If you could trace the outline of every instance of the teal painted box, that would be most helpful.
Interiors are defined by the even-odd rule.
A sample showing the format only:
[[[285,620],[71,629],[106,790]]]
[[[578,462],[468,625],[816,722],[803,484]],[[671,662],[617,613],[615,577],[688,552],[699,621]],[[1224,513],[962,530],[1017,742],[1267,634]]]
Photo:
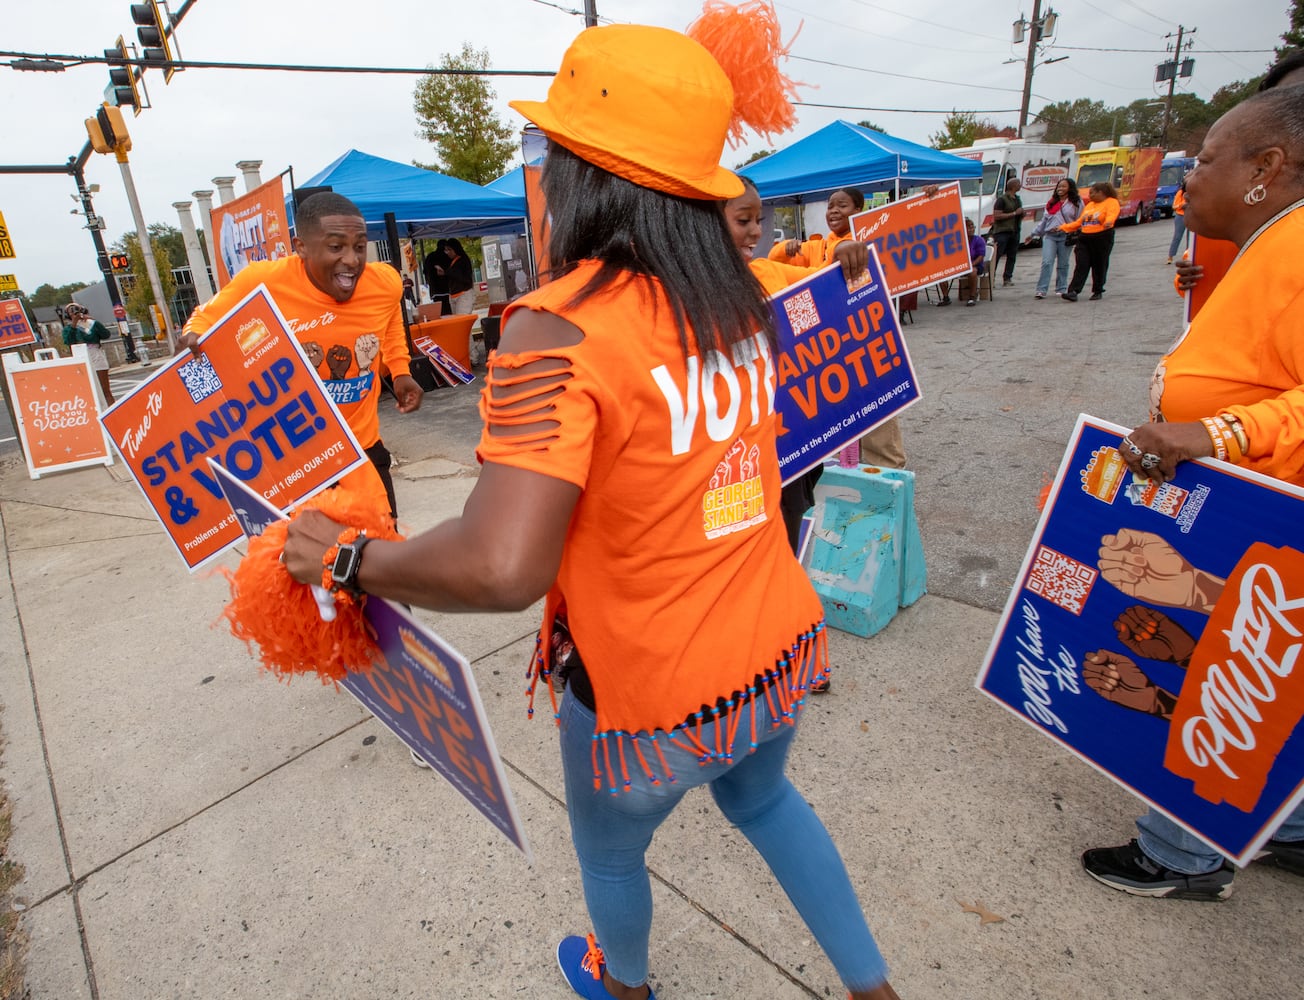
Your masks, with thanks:
[[[863,637],[875,634],[889,623],[899,607],[910,606],[926,592],[926,571],[923,548],[914,509],[914,473],[904,470],[886,470],[869,467],[826,467],[815,491],[812,533],[804,564],[823,605],[828,625]]]

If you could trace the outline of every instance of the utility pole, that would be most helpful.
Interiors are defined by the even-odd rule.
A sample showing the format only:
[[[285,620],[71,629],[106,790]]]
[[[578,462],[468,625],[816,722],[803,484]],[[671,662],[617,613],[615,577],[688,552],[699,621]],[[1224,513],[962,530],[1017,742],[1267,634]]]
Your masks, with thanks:
[[[1028,31],[1028,41],[1025,71],[1020,112],[1018,124],[1018,136],[1022,139],[1027,121],[1029,109],[1033,74],[1038,42],[1041,36],[1040,23],[1040,12],[1041,0],[1033,0],[1033,7],[1031,21]]]
[[[177,347],[170,312],[170,305],[163,293],[163,288],[145,222],[138,199],[127,156],[127,151],[119,146],[115,151],[122,175],[124,185],[134,220],[147,274],[163,323],[170,354],[175,354]]]
[[[128,154],[133,146],[120,109],[106,102],[97,111],[95,117],[86,119],[85,123],[92,150],[104,154],[114,154],[119,164],[125,189],[137,229],[137,236],[155,302],[158,307],[170,354],[176,353],[176,343],[169,310],[170,305],[164,295],[146,224],[140,207],[129,164]]]
[[[1162,148],[1167,149],[1168,132],[1171,121],[1172,109],[1176,80],[1179,74],[1188,77],[1192,75],[1193,61],[1191,66],[1184,65],[1182,58],[1183,38],[1185,33],[1188,39],[1188,49],[1190,44],[1189,37],[1195,33],[1196,29],[1191,29],[1189,33],[1185,31],[1184,26],[1179,24],[1174,50],[1174,59],[1161,64],[1159,71],[1160,79],[1168,78],[1168,91],[1164,102],[1165,107],[1160,144]]]
[[[597,26],[596,0],[585,0],[584,7],[585,27],[591,27]]]

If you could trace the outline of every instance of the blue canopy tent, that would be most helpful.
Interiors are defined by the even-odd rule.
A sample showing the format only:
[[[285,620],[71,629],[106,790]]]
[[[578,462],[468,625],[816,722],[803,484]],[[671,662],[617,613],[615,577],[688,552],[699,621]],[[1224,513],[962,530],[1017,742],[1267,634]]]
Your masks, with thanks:
[[[485,185],[485,189],[524,199],[525,195],[524,168],[519,164],[512,170]]]
[[[327,167],[297,187],[328,186],[355,202],[363,213],[370,239],[377,240],[385,238],[385,213],[393,213],[403,237],[477,236],[523,233],[526,210],[523,193],[517,196],[482,187],[436,172],[370,155],[351,149]]]
[[[942,152],[843,121],[836,121],[799,141],[739,170],[755,183],[762,200],[820,201],[839,188],[853,186],[865,192],[892,190],[899,194],[903,189],[982,176],[982,163]]]

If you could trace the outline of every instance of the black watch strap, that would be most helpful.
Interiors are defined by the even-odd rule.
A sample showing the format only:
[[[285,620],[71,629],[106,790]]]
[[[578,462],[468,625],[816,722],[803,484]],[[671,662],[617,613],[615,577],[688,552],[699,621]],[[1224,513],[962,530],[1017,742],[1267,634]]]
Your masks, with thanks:
[[[336,557],[332,569],[332,590],[344,590],[356,596],[362,592],[357,583],[364,548],[372,540],[364,533],[360,533],[356,539],[351,542],[339,545]]]

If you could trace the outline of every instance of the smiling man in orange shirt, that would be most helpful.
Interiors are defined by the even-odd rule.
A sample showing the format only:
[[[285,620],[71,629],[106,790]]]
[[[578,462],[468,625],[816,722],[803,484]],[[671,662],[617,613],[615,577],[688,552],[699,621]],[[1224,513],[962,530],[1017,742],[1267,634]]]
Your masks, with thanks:
[[[392,516],[397,512],[390,472],[391,456],[380,437],[378,361],[389,370],[401,414],[418,410],[423,392],[409,373],[410,360],[401,316],[402,282],[398,272],[386,263],[367,263],[367,232],[362,212],[348,199],[330,191],[307,197],[296,213],[295,255],[278,260],[252,263],[240,270],[216,296],[194,311],[184,328],[180,347],[197,351],[198,338],[261,283],[266,286],[332,398],[370,458],[385,488]]]

